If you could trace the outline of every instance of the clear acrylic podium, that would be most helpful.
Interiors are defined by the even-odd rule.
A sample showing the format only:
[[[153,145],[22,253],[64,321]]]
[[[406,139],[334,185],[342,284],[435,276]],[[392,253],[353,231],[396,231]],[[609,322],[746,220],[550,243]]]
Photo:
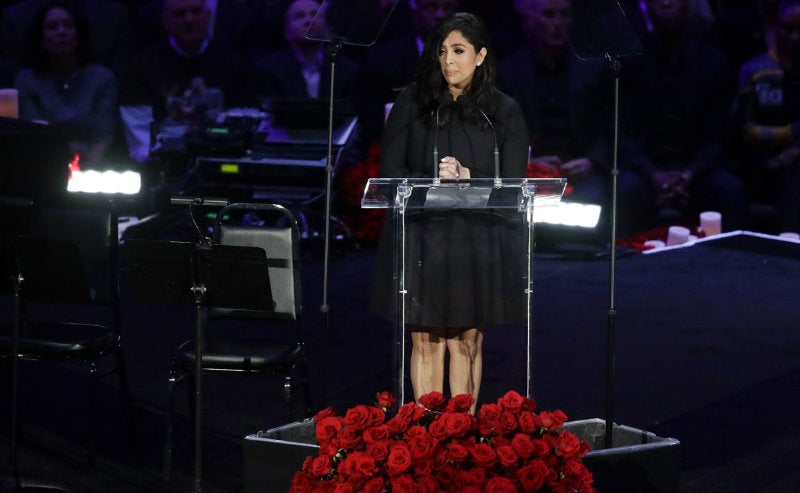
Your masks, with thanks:
[[[422,325],[427,305],[441,303],[438,289],[425,282],[426,272],[473,270],[471,258],[483,265],[473,277],[476,281],[469,289],[483,292],[482,298],[494,298],[485,304],[493,306],[485,311],[508,313],[508,319],[498,323],[488,316],[486,325],[511,325],[525,330],[525,377],[526,395],[531,398],[532,386],[533,317],[532,302],[533,290],[534,208],[558,206],[566,185],[565,178],[485,178],[465,180],[450,180],[427,178],[373,178],[368,181],[362,200],[362,208],[391,208],[394,227],[394,287],[396,398],[402,403],[406,402],[406,374],[407,332],[409,324]],[[439,287],[449,292],[448,274],[444,274],[444,281],[438,280]],[[446,257],[459,255],[464,249],[471,252],[465,259],[455,260]],[[419,247],[425,242],[435,243],[426,247]],[[462,276],[461,272],[453,272],[454,277]],[[451,264],[439,267],[436,262]],[[437,255],[434,250],[444,252]]]

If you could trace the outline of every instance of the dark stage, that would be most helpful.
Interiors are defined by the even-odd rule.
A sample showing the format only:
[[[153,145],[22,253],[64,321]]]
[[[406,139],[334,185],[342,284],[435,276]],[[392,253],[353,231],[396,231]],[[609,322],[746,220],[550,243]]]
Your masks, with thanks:
[[[681,493],[785,492],[800,489],[800,340],[797,286],[800,269],[800,244],[750,236],[736,236],[649,255],[622,251],[616,261],[616,343],[615,422],[680,440],[682,451]],[[94,466],[87,466],[82,375],[77,372],[22,365],[20,469],[24,477],[56,479],[79,493],[177,492],[191,490],[192,468],[191,429],[184,391],[179,394],[173,482],[161,482],[161,471],[168,370],[174,349],[194,332],[193,307],[156,308],[127,296],[124,302],[123,339],[133,400],[135,436],[129,441],[122,422],[117,388],[109,381],[100,398],[102,420],[90,424],[88,431],[100,430]],[[565,256],[540,251],[535,260],[535,327],[534,396],[541,409],[561,408],[572,420],[601,417],[605,414],[607,313],[609,306],[609,257]],[[330,260],[328,303],[330,307],[327,344],[322,349],[322,254],[318,244],[304,244],[303,264],[305,325],[317,409],[324,389],[324,403],[342,411],[355,404],[372,403],[374,392],[393,389],[392,364],[393,327],[366,310],[374,251],[334,247]],[[286,424],[279,378],[207,375],[204,379],[204,491],[243,491],[243,439],[248,434]],[[492,401],[510,389],[524,389],[523,333],[486,333],[482,402]],[[3,473],[8,472],[8,400],[3,397]],[[8,379],[3,379],[3,396],[8,395]],[[9,319],[7,298],[2,313]],[[266,480],[262,491],[273,491]]]

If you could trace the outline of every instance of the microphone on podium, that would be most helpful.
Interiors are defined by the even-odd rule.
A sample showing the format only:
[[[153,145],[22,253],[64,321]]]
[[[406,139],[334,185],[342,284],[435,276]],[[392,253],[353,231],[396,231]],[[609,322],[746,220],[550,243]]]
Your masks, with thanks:
[[[500,161],[499,146],[495,128],[492,122],[485,112],[472,101],[466,94],[463,94],[456,100],[457,104],[462,104],[470,106],[476,109],[482,115],[489,125],[493,135],[494,141],[494,182],[495,186],[500,186]]]
[[[441,109],[447,104],[453,102],[452,96],[449,91],[443,91],[438,98],[438,103],[435,115],[434,142],[433,143],[433,175],[434,181],[437,185],[439,182],[439,170],[438,147],[438,139],[439,117]]]

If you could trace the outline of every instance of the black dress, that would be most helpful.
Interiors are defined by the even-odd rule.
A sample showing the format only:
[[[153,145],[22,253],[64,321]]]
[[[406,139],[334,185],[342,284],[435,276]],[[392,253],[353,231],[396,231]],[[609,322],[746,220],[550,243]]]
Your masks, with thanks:
[[[524,229],[517,211],[502,209],[470,210],[410,211],[406,214],[406,254],[405,275],[407,291],[406,322],[412,326],[465,328],[524,321],[524,292],[527,273],[524,262]],[[381,177],[433,177],[434,129],[425,125],[419,116],[412,86],[399,94],[386,123],[382,139]],[[440,127],[436,135],[439,157],[454,156],[470,171],[472,178],[494,178],[494,138],[491,128],[483,128],[463,118],[460,105],[452,104],[441,110],[449,112],[446,126]],[[500,149],[500,173],[502,177],[524,178],[527,164],[528,135],[523,113],[515,100],[498,91],[486,113],[493,122]],[[394,318],[397,283],[394,277],[394,225],[391,216],[386,222],[378,248],[372,292],[372,308],[389,319]]]

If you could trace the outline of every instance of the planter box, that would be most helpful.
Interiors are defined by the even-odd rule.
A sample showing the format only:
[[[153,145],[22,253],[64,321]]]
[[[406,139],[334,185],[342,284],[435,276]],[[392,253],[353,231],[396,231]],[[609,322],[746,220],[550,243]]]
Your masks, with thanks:
[[[592,451],[584,457],[583,462],[594,475],[596,487],[599,493],[679,493],[680,442],[671,438],[661,438],[652,433],[616,424],[613,429],[613,448],[604,449],[605,433],[605,421],[600,418],[567,422],[563,427],[591,445]],[[246,437],[244,444],[244,493],[286,492],[295,473],[300,470],[303,462],[307,456],[316,456],[318,452],[314,431],[314,423],[310,419],[259,432]]]
[[[680,453],[680,442],[673,438],[661,438],[650,432],[622,425],[613,425],[612,448],[605,449],[605,420],[597,418],[567,422],[563,427],[589,443],[592,449],[582,460],[594,476],[595,486],[599,493],[614,492],[637,493],[679,493]]]

